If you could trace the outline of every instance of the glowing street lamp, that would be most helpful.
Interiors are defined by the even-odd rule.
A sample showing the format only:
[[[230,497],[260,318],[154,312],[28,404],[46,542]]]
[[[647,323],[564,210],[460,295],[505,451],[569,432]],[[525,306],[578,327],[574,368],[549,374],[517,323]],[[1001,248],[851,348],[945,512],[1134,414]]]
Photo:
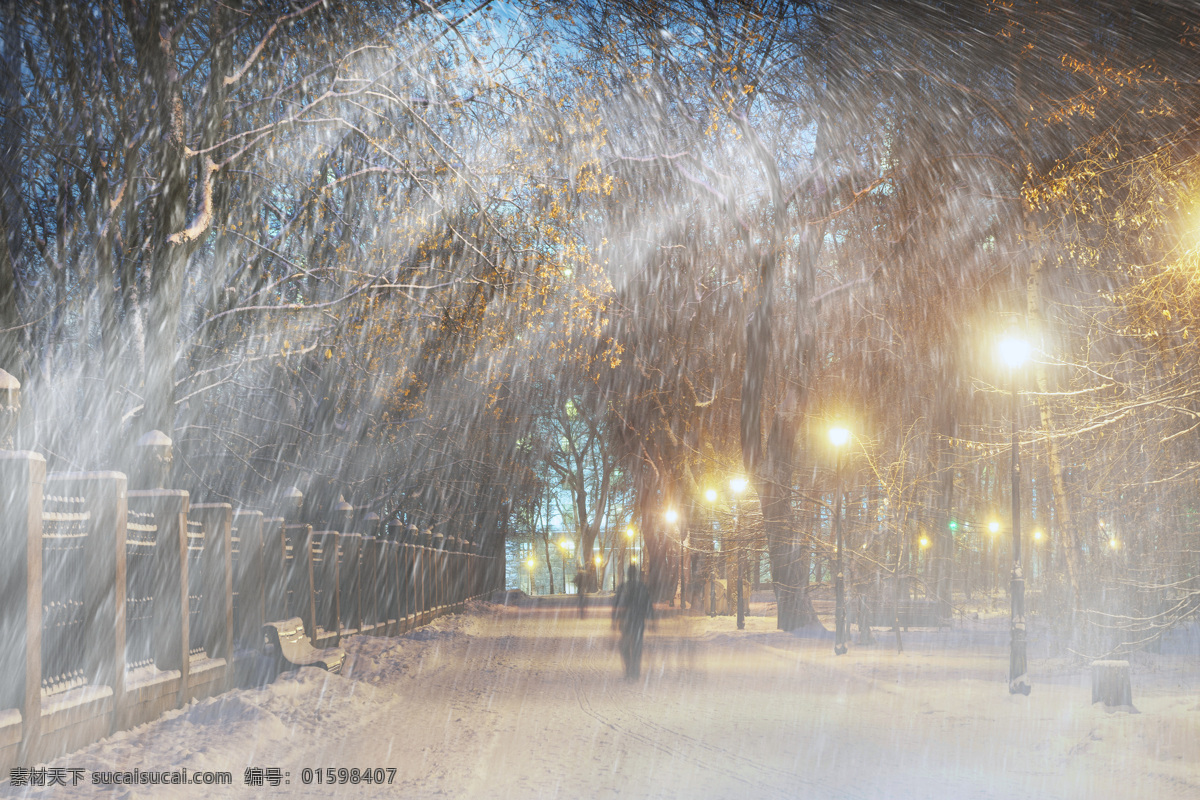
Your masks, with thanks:
[[[718,497],[717,492],[713,489],[708,489],[705,493],[706,500],[710,503],[715,503]]]
[[[836,554],[835,573],[835,632],[834,649],[835,655],[845,654],[848,650],[847,643],[844,573],[843,564],[842,497],[843,492],[842,481],[843,457],[845,445],[849,444],[851,437],[850,431],[843,427],[833,427],[828,432],[830,442],[836,449],[836,487],[834,517]]]
[[[836,447],[840,448],[849,442],[851,434],[848,429],[840,427],[835,427],[830,429],[828,433],[831,444]]]
[[[1016,337],[1007,337],[999,343],[998,353],[1002,361],[1009,367],[1011,390],[1011,441],[1012,555],[1013,561],[1010,592],[1011,606],[1009,693],[1028,695],[1031,688],[1027,672],[1027,644],[1026,639],[1024,597],[1025,581],[1021,566],[1020,509],[1020,464],[1019,460],[1017,370],[1029,360],[1032,346],[1026,341]]]
[[[1022,366],[1028,361],[1031,351],[1031,346],[1027,341],[1010,336],[999,343],[998,349],[1001,360],[1011,369],[1016,369]]]
[[[988,529],[990,533],[995,534],[999,531],[1000,527],[1000,522],[992,520],[988,524]]]
[[[526,563],[529,572],[528,576],[529,582],[529,594],[533,596],[534,592],[533,586],[534,580],[533,571],[536,565],[534,557],[530,556]]]

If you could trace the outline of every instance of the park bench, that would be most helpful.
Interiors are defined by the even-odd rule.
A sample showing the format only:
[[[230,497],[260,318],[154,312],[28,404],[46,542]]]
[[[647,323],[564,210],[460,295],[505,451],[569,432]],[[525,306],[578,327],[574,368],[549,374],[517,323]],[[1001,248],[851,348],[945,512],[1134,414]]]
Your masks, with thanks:
[[[897,622],[901,628],[916,627],[941,627],[948,624],[942,613],[939,602],[930,600],[903,600],[896,604],[890,604],[871,607],[867,611],[872,627],[890,628]]]
[[[266,623],[263,627],[269,648],[286,670],[309,666],[319,667],[333,673],[340,673],[346,654],[341,648],[316,649],[304,632],[303,623],[299,616],[283,621]]]

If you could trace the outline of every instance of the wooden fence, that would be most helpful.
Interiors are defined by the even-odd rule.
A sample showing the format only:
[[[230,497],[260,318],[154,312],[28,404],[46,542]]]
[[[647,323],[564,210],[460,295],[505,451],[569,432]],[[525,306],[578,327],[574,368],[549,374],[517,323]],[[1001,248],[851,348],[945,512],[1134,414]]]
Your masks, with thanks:
[[[373,513],[352,524],[349,512],[340,530],[318,530],[295,521],[296,493],[290,495],[291,516],[266,516],[261,510],[237,510],[225,503],[192,504],[187,491],[163,489],[128,491],[124,473],[46,473],[45,458],[34,452],[0,450],[0,770],[44,761],[83,746],[118,730],[141,724],[190,701],[274,677],[261,654],[264,622],[299,617],[316,647],[331,646],[348,634],[396,636],[502,586],[503,566],[463,539],[381,522]]]

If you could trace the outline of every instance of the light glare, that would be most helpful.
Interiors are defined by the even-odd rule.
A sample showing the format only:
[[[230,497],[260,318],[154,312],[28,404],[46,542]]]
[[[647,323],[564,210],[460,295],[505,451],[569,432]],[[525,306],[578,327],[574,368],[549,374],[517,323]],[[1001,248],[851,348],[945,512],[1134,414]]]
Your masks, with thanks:
[[[829,438],[831,443],[836,447],[840,447],[846,444],[850,439],[850,431],[842,427],[834,427],[829,430]]]
[[[999,345],[999,352],[1002,360],[1011,368],[1015,368],[1024,364],[1029,358],[1031,348],[1028,342],[1011,336],[1001,341]]]

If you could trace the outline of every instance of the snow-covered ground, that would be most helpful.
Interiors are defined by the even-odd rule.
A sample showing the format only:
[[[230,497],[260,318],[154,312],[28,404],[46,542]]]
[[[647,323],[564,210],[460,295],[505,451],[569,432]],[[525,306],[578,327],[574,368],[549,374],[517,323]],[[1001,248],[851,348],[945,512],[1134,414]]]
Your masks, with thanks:
[[[1139,714],[1111,713],[1091,705],[1089,672],[1067,660],[1041,657],[1036,627],[1031,633],[1031,696],[1010,696],[1007,691],[1007,629],[1003,616],[964,622],[949,630],[907,633],[902,655],[888,633],[837,658],[825,632],[794,635],[775,631],[768,607],[757,605],[745,632],[737,632],[731,617],[683,619],[666,613],[648,637],[642,680],[623,680],[606,608],[594,606],[582,621],[571,604],[530,603],[505,607],[482,603],[399,639],[349,638],[349,673],[339,677],[308,669],[259,690],[240,690],[199,703],[62,759],[55,765],[93,770],[216,770],[234,773],[232,787],[211,786],[23,789],[0,784],[0,796],[158,798],[286,796],[505,798],[1027,798],[1200,798],[1200,663],[1196,638],[1178,633],[1159,654],[1133,658],[1133,697]],[[304,769],[394,768],[392,784],[303,785]],[[246,767],[277,768],[288,783],[277,788],[245,786]]]

